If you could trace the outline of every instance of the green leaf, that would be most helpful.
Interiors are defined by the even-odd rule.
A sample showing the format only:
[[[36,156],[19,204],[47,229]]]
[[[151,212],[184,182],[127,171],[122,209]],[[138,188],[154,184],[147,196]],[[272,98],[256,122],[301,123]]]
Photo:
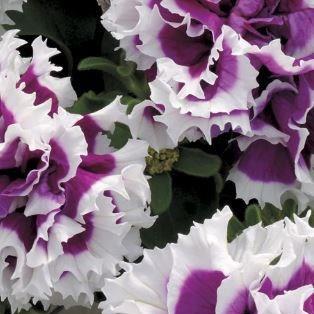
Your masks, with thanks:
[[[282,209],[278,208],[273,205],[269,203],[266,203],[264,207],[261,211],[261,216],[264,227],[265,226],[272,224],[286,217],[287,217],[293,221],[294,217],[294,214],[298,212],[298,207],[297,203],[293,200],[291,199],[287,199],[282,206]]]
[[[134,63],[128,62],[123,65],[121,65],[117,67],[117,71],[120,76],[125,77],[132,75],[135,71],[136,69],[136,65]]]
[[[259,206],[255,204],[251,204],[253,205],[249,205],[246,209],[245,216],[245,221],[247,226],[253,226],[257,224],[262,221],[261,210]]]
[[[294,219],[294,213],[295,215],[298,211],[298,205],[296,201],[292,199],[288,199],[284,202],[283,207],[283,212],[284,216],[289,218],[289,219],[293,221]]]
[[[227,237],[228,242],[230,242],[235,239],[238,235],[240,235],[245,228],[245,227],[234,215],[230,220],[228,224],[228,228]]]
[[[182,147],[180,150],[180,157],[178,162],[174,164],[173,168],[178,171],[186,174],[195,176],[200,177],[209,177],[213,176],[219,172],[221,165],[221,161],[218,156],[209,154],[199,149]]]
[[[85,59],[84,59],[79,63],[78,68],[78,69],[82,71],[91,70],[98,70],[108,72],[114,74],[115,74],[117,69],[117,65],[108,59],[101,57],[89,57]]]
[[[92,91],[88,91],[90,92],[85,93],[75,102],[73,106],[68,109],[69,112],[84,115],[101,109],[112,102],[116,97],[119,93],[120,92],[113,91],[108,93],[104,93],[96,94]]]
[[[128,106],[127,113],[128,114],[130,114],[135,106],[141,102],[143,101],[140,99],[131,97],[126,95],[127,96],[123,96],[121,100],[121,103],[126,105]]]
[[[85,45],[90,41],[93,40],[96,29],[96,25],[98,22],[98,17],[95,11],[95,7],[88,2],[90,1],[79,3],[73,0],[28,0],[23,6],[23,12],[13,11],[7,11],[8,16],[14,21],[15,25],[6,25],[6,29],[20,29],[20,35],[29,35],[36,36],[41,35],[54,41],[66,56],[68,60],[70,71],[73,65],[73,61],[71,51],[80,48]]]
[[[163,247],[168,243],[177,241],[177,237],[179,233],[183,234],[187,234],[194,222],[202,223],[206,218],[210,218],[217,209],[219,201],[216,191],[215,183],[213,178],[202,178],[190,176],[177,172],[171,174],[173,184],[172,185],[172,201],[169,209],[160,215],[157,219],[154,225],[150,228],[141,230],[141,238],[143,243],[146,248]]]
[[[273,205],[267,202],[261,212],[262,216],[263,225],[267,226],[283,218],[283,215],[282,210],[279,209]]]
[[[0,314],[5,314],[8,310],[10,308],[8,302],[6,301],[2,302],[0,302]]]
[[[281,253],[280,255],[273,259],[273,261],[269,264],[271,265],[275,265],[279,262],[282,255]]]
[[[314,210],[312,209],[308,209],[312,212],[311,213],[309,220],[309,224],[313,229],[314,225]]]
[[[132,66],[128,67],[125,65],[122,67],[108,59],[101,57],[90,57],[81,61],[78,67],[78,69],[82,71],[91,70],[99,70],[109,74],[121,82],[127,91],[131,93],[135,96],[140,99],[144,99],[148,98],[149,94],[149,88],[146,80],[143,74],[138,72],[134,73]],[[124,71],[121,70],[124,69]],[[126,74],[129,73],[129,75]]]
[[[110,145],[115,148],[118,149],[122,148],[132,136],[131,135],[129,128],[125,125],[119,122],[116,122],[115,125],[115,129],[113,133],[113,134],[107,136],[111,139],[111,143]]]
[[[218,173],[214,175],[214,178],[216,186],[216,190],[219,195],[222,191],[224,186],[224,182],[225,183],[223,178],[220,173]]]
[[[41,314],[45,312],[42,312],[36,310],[36,309],[32,308],[27,311],[25,310],[20,311],[19,314]]]
[[[171,203],[172,197],[172,183],[171,176],[167,173],[162,173],[164,174],[155,175],[149,180],[149,184],[151,189],[152,196],[151,203],[151,208],[154,215],[159,215],[163,213],[169,209]]]

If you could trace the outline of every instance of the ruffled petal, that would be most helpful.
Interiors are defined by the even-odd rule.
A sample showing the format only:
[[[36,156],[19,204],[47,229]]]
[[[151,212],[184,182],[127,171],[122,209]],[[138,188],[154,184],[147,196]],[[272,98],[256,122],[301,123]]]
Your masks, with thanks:
[[[51,57],[60,53],[57,49],[47,47],[47,39],[45,42],[41,37],[37,37],[32,44],[33,52],[32,60],[26,72],[22,75],[19,84],[24,83],[25,85],[24,91],[27,93],[36,93],[35,105],[38,105],[48,100],[51,100],[51,113],[57,112],[58,106],[65,107],[71,106],[76,99],[76,94],[71,84],[70,78],[56,78],[51,75],[51,71],[58,72],[63,69],[54,65],[50,61]]]
[[[170,148],[174,148],[175,144],[172,142],[167,133],[167,127],[162,123],[155,120],[163,113],[163,106],[156,106],[153,102],[149,101],[145,101],[137,105],[136,105],[132,112],[128,117],[128,124],[133,138],[138,138],[147,141],[151,147],[158,151],[161,149]]]

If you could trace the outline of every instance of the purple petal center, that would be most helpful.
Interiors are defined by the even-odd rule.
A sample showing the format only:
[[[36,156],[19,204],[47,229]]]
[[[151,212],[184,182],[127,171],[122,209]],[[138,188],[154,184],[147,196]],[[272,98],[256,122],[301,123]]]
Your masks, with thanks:
[[[180,294],[175,310],[175,314],[214,314],[217,300],[217,290],[225,276],[221,271],[194,270],[187,278],[184,283],[181,289]]]

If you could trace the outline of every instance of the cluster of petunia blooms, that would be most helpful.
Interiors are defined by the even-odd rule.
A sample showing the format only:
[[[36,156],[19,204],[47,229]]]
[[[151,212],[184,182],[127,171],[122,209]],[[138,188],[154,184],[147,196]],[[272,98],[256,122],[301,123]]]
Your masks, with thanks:
[[[125,272],[117,279],[108,279],[103,290],[108,299],[100,305],[104,314],[257,314],[267,314],[314,313],[314,261],[313,257],[314,243],[314,229],[308,225],[308,216],[304,218],[294,217],[295,223],[288,219],[280,221],[266,227],[258,224],[247,229],[229,244],[227,240],[227,230],[229,221],[232,216],[231,210],[226,206],[222,211],[218,211],[212,218],[207,220],[202,224],[195,224],[188,235],[180,235],[177,243],[168,245],[164,249],[145,250],[143,260],[137,264],[124,263]]]
[[[127,59],[137,63],[138,69],[145,70],[150,81],[151,99],[137,106],[129,118],[133,134],[148,141],[155,148],[172,148],[185,138],[191,141],[203,138],[210,144],[215,137],[231,130],[238,135],[235,140],[239,149],[239,158],[228,178],[235,182],[238,196],[246,201],[255,198],[261,203],[269,202],[279,206],[283,198],[292,197],[303,205],[312,202],[314,193],[314,177],[312,171],[314,100],[314,2],[310,0],[111,0],[111,6],[102,19],[103,24],[120,42],[120,47],[125,50]]]
[[[212,139],[225,132],[234,131],[239,151],[239,159],[228,177],[236,183],[237,195],[247,201],[253,198],[279,206],[285,197],[294,197],[302,208],[313,203],[314,185],[312,150],[314,143],[314,52],[314,1],[308,0],[112,0],[110,9],[103,15],[103,24],[118,39],[128,59],[137,63],[138,69],[146,71],[150,81],[151,99],[138,104],[128,116],[119,98],[99,111],[82,116],[66,111],[77,100],[69,78],[59,78],[61,69],[50,61],[59,51],[49,48],[41,36],[33,41],[31,58],[22,58],[18,49],[27,43],[16,37],[16,31],[6,32],[0,42],[0,299],[8,299],[13,310],[28,309],[39,300],[47,308],[50,304],[65,305],[92,305],[95,291],[102,289],[107,299],[100,306],[105,314],[161,314],[260,313],[267,314],[314,313],[314,230],[308,223],[309,217],[282,220],[266,227],[260,224],[250,227],[229,244],[227,240],[227,230],[232,214],[228,208],[218,211],[212,218],[192,227],[190,233],[162,249],[145,250],[141,263],[131,263],[143,254],[138,230],[150,227],[156,219],[149,214],[150,188],[144,172],[148,146],[157,150],[176,147],[183,139],[194,141],[203,138],[210,144]],[[113,149],[109,139],[117,121],[128,125],[133,136],[122,149]]]
[[[139,229],[151,226],[154,220],[147,205],[150,201],[150,191],[148,182],[144,173],[148,144],[140,140],[129,140],[125,146],[118,150],[111,147],[107,135],[114,130],[114,121],[119,120],[119,98],[102,110],[83,116],[70,113],[64,109],[74,103],[76,96],[69,78],[58,78],[50,74],[62,70],[49,61],[59,51],[48,47],[46,42],[40,36],[32,42],[32,58],[22,58],[18,49],[27,43],[16,37],[17,31],[7,31],[0,42],[0,267],[0,300],[8,299],[13,311],[27,308],[39,301],[46,307],[51,304],[64,305],[92,305],[95,292],[103,287],[104,278],[115,277],[119,272],[118,263],[124,259],[131,260],[138,258],[142,253]]]

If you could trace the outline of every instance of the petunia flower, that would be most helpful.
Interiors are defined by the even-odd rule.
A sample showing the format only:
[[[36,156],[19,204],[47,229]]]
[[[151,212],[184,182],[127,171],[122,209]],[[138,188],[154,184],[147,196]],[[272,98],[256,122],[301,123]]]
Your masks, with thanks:
[[[104,313],[166,314],[175,313],[179,314],[192,313],[204,314],[215,313],[264,313],[259,311],[260,304],[256,293],[263,294],[261,287],[266,279],[265,275],[268,271],[275,270],[285,262],[280,260],[276,266],[272,263],[274,259],[280,257],[288,242],[288,238],[291,237],[282,220],[265,228],[259,224],[247,229],[238,237],[230,243],[227,242],[227,233],[228,223],[232,215],[230,210],[226,207],[221,212],[217,212],[211,219],[205,220],[204,224],[195,224],[187,236],[180,235],[177,243],[168,245],[164,249],[145,250],[143,260],[137,264],[121,264],[125,271],[119,278],[107,280],[103,290],[107,298],[100,306]],[[303,302],[313,293],[313,289],[304,284],[299,294],[295,293],[295,305]],[[278,304],[283,301],[275,299]],[[268,312],[272,313],[286,313],[284,312]],[[286,292],[286,299],[290,293]]]
[[[314,12],[314,4],[310,1],[288,1],[284,0],[276,1],[270,1],[256,0],[252,1],[242,0],[235,1],[227,0],[161,0],[160,6],[174,14],[184,17],[188,15],[194,22],[193,27],[205,28],[219,34],[222,25],[229,25],[246,40],[261,47],[267,44],[274,39],[279,38],[284,42],[284,49],[286,53],[295,57],[304,57],[311,54],[311,31],[313,27],[312,19]]]
[[[313,260],[312,255],[314,230],[308,223],[309,215],[302,219],[295,216],[295,222],[286,219],[265,227],[258,224],[247,229],[230,243],[227,242],[227,233],[228,223],[232,215],[230,210],[226,207],[202,224],[195,224],[191,229],[189,234],[184,236],[180,235],[177,243],[168,245],[164,249],[145,250],[143,260],[137,264],[121,264],[125,271],[119,278],[106,280],[103,291],[108,299],[100,304],[103,313],[168,314],[183,314],[187,313],[208,314],[275,313],[279,314],[294,313],[313,313]]]
[[[253,92],[254,98],[252,110],[251,123],[252,132],[236,139],[242,154],[239,161],[231,171],[229,178],[236,183],[237,195],[247,201],[256,197],[261,203],[270,202],[280,207],[281,201],[286,197],[293,197],[303,204],[307,203],[309,199],[301,190],[303,186],[307,189],[313,183],[312,166],[312,142],[311,119],[314,103],[312,70],[305,67],[301,71],[299,65],[292,65],[290,70],[286,67],[286,75],[280,70],[284,69],[275,67],[270,56],[264,60],[259,53],[263,48],[252,55],[258,58],[260,63],[257,67],[260,73],[257,79],[261,85]]]
[[[18,32],[17,30],[12,30],[7,32],[2,36],[2,40],[0,44],[1,57],[0,58],[0,73],[14,72],[17,77],[17,86],[21,86],[24,92],[30,94],[35,93],[36,97],[35,102],[35,106],[51,99],[51,114],[57,111],[58,106],[65,107],[70,107],[77,98],[76,94],[73,88],[69,77],[57,78],[51,75],[52,72],[59,72],[63,69],[51,63],[50,58],[60,53],[57,49],[48,47],[47,44],[47,40],[44,40],[40,37],[36,38],[32,44],[32,49],[33,53],[31,58],[25,58],[21,57],[17,49],[25,44],[25,41],[15,37]]]
[[[50,72],[57,69],[49,60],[57,51],[47,48],[40,37],[33,42],[34,55],[31,60],[22,58],[16,51],[21,42],[13,37],[16,32],[7,32],[3,40],[7,45],[0,46],[8,54],[1,57],[0,85],[0,231],[1,235],[0,260],[1,300],[8,298],[13,311],[29,308],[31,299],[34,303],[41,301],[46,308],[49,304],[62,304],[69,306],[76,304],[89,305],[93,304],[94,292],[102,286],[104,278],[116,276],[119,271],[118,263],[125,258],[133,260],[139,257],[142,253],[139,230],[152,225],[156,218],[150,216],[148,205],[150,201],[150,190],[144,171],[148,145],[142,141],[130,140],[120,151],[107,146],[106,135],[114,130],[114,121],[110,115],[119,104],[119,98],[100,111],[84,116],[68,113],[61,107],[68,105],[72,96],[69,92],[70,80],[51,77]]]
[[[185,138],[192,141],[204,138],[210,145],[213,138],[230,131],[241,136],[236,139],[241,153],[240,159],[231,171],[229,179],[235,182],[238,196],[247,201],[255,199],[262,203],[269,202],[280,207],[283,200],[288,197],[295,198],[303,208],[305,204],[313,203],[313,152],[312,143],[313,129],[311,121],[313,110],[313,32],[314,4],[310,1],[280,1],[180,0],[142,0],[130,1],[116,0],[102,18],[103,25],[120,41],[120,47],[126,50],[127,58],[136,62],[141,70],[151,71],[157,68],[157,74],[150,79],[151,99],[155,105],[164,109],[154,116],[154,125],[158,124],[168,134],[163,137],[168,138],[176,145]],[[147,133],[145,139],[153,143],[153,134]]]
[[[168,134],[166,125],[156,120],[164,113],[164,106],[155,104],[151,101],[144,101],[141,103],[136,105],[128,116],[128,117],[124,122],[129,126],[131,134],[133,138],[138,138],[146,141],[151,147],[157,151],[164,149],[171,149],[177,146],[175,144],[171,139]]]
[[[218,38],[212,50],[210,59],[212,70],[211,74],[215,77],[213,81],[207,81],[189,78],[190,73],[187,67],[178,66],[167,57],[157,60],[158,72],[156,79],[150,83],[152,100],[156,103],[164,105],[166,111],[157,120],[167,125],[169,135],[176,144],[184,136],[184,132],[192,129],[200,131],[200,137],[204,136],[210,144],[212,138],[231,129],[237,132],[245,134],[250,131],[249,118],[249,102],[252,97],[252,90],[258,86],[255,80],[258,73],[250,63],[249,59],[241,53],[247,48],[247,43],[240,39],[232,29],[226,27],[223,34]]]
[[[246,134],[251,129],[248,125],[250,103],[252,92],[258,85],[255,79],[258,74],[247,55],[247,51],[252,49],[250,44],[244,40],[231,28],[225,25],[221,25],[217,33],[207,27],[197,29],[188,12],[185,17],[176,13],[172,13],[159,1],[140,1],[130,2],[125,6],[120,2],[113,1],[111,8],[105,13],[102,19],[104,26],[120,41],[121,47],[126,40],[137,44],[126,46],[127,59],[132,54],[140,69],[148,69],[155,61],[157,66],[157,77],[150,83],[152,101],[158,106],[162,106],[165,110],[155,118],[167,127],[170,138],[176,144],[185,137],[196,139],[204,136],[210,144],[212,138],[231,129],[237,132]],[[151,57],[153,61],[146,67],[142,67],[143,57],[139,63],[139,56]],[[136,53],[136,48],[141,54]]]
[[[221,33],[224,25],[228,25],[252,45],[262,47],[277,39],[282,43],[282,49],[286,55],[299,59],[306,59],[313,54],[312,38],[314,7],[312,1],[270,1],[256,0],[252,1],[242,0],[235,1],[227,0],[158,0],[150,1],[146,0],[128,1],[117,0],[112,2],[111,8],[102,16],[103,24],[120,42],[121,47],[126,49],[129,59],[139,62],[141,69],[145,69],[145,65],[140,62],[146,58],[147,51],[142,49],[144,37],[149,36],[155,37],[157,43],[162,36],[159,30],[163,23],[156,23],[151,12],[156,10],[166,23],[172,26],[186,25],[188,36],[196,37],[209,31],[214,42]],[[179,51],[182,56],[188,52],[190,47],[185,47],[184,51]],[[153,24],[154,31],[146,28]],[[156,51],[155,44],[148,48]],[[170,47],[172,43],[168,42],[166,46]],[[191,37],[190,42],[195,41]]]

